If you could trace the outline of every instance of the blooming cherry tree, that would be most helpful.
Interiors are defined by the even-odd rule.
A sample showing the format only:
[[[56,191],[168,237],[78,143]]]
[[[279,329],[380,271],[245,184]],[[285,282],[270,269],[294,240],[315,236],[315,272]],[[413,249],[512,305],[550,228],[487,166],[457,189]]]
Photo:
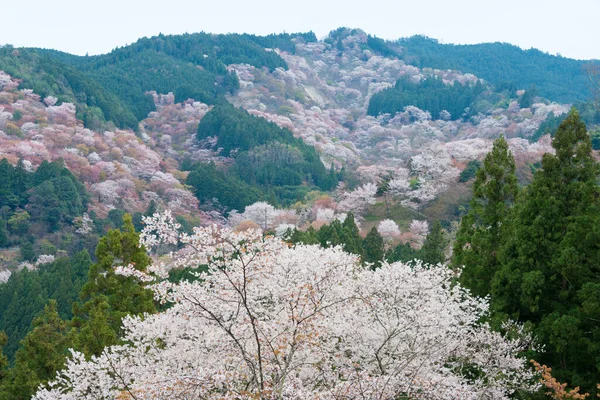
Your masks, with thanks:
[[[367,183],[352,191],[344,193],[342,201],[338,204],[340,209],[346,211],[352,211],[357,214],[360,214],[365,212],[368,206],[375,203],[375,198],[377,191],[377,185],[373,183]]]
[[[397,224],[393,220],[389,219],[385,219],[380,222],[377,229],[380,234],[386,242],[390,242],[394,240],[400,236],[401,232]]]
[[[274,207],[269,204],[265,202],[257,202],[253,204],[246,207],[243,214],[244,219],[252,221],[259,225],[262,229],[266,230],[270,227],[276,216],[276,211]]]
[[[429,226],[427,221],[413,220],[409,227],[410,232],[413,234],[416,241],[419,247],[423,244],[427,235],[429,231]]]
[[[507,339],[478,322],[488,307],[486,300],[473,297],[458,285],[451,284],[454,273],[447,268],[385,263],[376,271],[363,268],[358,257],[336,247],[327,249],[303,245],[291,247],[276,237],[263,237],[257,229],[238,233],[215,226],[198,228],[190,235],[179,232],[179,227],[168,212],[145,220],[147,226],[141,234],[141,243],[149,249],[163,244],[177,245],[181,250],[174,254],[171,265],[153,265],[148,276],[130,266],[118,267],[119,272],[152,284],[156,299],[172,306],[159,314],[124,318],[125,344],[106,348],[100,356],[86,360],[81,353],[73,352],[63,372],[45,388],[41,388],[34,398],[38,400],[119,398],[134,399],[390,399],[405,396],[417,399],[504,399],[516,389],[528,389],[532,375],[523,360],[514,356],[530,342],[526,334],[515,335],[521,339]],[[174,284],[164,280],[168,267],[207,265],[199,280]]]

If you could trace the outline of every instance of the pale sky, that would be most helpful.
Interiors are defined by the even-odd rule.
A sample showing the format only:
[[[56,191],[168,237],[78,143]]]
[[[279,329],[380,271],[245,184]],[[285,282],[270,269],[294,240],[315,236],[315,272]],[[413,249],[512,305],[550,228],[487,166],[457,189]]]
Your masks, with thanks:
[[[179,0],[173,1],[141,0],[21,0],[4,2],[1,6],[0,43],[18,46],[52,48],[80,55],[106,53],[117,47],[129,44],[144,36],[200,32],[225,33],[231,32],[260,34],[313,31],[320,39],[332,30],[342,26],[362,29],[368,33],[386,39],[396,39],[421,33],[446,43],[508,42],[526,49],[534,47],[547,52],[580,59],[600,59],[600,0],[394,0],[342,1],[312,0],[291,1],[287,0]]]

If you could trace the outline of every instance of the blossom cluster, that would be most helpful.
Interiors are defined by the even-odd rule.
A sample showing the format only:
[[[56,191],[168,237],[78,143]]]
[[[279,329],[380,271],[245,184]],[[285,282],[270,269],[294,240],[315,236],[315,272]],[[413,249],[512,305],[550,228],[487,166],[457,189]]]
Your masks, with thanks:
[[[418,399],[506,399],[515,390],[532,388],[532,375],[524,360],[515,355],[530,345],[530,338],[522,332],[513,339],[506,338],[478,321],[487,311],[487,301],[472,296],[457,284],[451,284],[454,275],[449,268],[419,264],[385,263],[375,271],[362,267],[356,255],[348,254],[338,247],[326,249],[303,245],[291,247],[276,237],[265,237],[255,230],[240,232],[217,226],[195,228],[192,234],[181,233],[169,212],[147,219],[141,242],[150,249],[168,245],[178,250],[170,255],[173,268],[206,266],[198,280],[171,283],[155,275],[138,274],[142,281],[151,281],[156,298],[172,305],[158,314],[126,317],[123,322],[124,344],[108,347],[99,356],[88,359],[75,351],[59,376],[35,395],[36,400],[119,398],[154,399],[159,398],[182,399],[194,398],[215,399],[364,399],[408,397]],[[122,267],[118,272],[130,276],[132,268]]]

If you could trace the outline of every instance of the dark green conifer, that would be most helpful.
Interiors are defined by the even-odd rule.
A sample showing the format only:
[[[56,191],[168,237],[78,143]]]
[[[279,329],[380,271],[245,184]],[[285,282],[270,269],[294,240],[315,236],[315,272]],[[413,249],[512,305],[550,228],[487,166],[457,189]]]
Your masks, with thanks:
[[[593,391],[599,379],[600,341],[600,228],[600,191],[598,185],[599,169],[591,154],[591,140],[577,112],[574,108],[560,126],[553,142],[556,154],[545,154],[542,160],[542,169],[537,171],[530,186],[526,188],[516,207],[509,241],[502,251],[503,266],[494,277],[492,284],[492,308],[498,317],[503,315],[531,323],[538,338],[546,346],[545,352],[537,357],[539,361],[553,367],[553,376],[574,386],[581,386],[584,391]]]
[[[8,365],[9,364],[8,359],[3,353],[3,347],[7,344],[8,340],[8,338],[4,331],[0,331],[0,388],[2,385],[2,381],[5,375],[6,374],[5,369]]]
[[[486,156],[481,166],[477,171],[473,189],[473,195],[468,213],[462,218],[453,249],[452,267],[462,270],[460,280],[461,284],[470,289],[474,295],[485,296],[490,293],[492,277],[499,267],[499,252],[509,215],[518,193],[518,184],[515,172],[515,162],[505,138],[501,137],[494,142],[492,151]]]
[[[383,238],[380,234],[375,226],[368,233],[363,241],[363,251],[364,249],[363,261],[366,263],[371,263],[374,269],[380,267],[384,257],[384,242]]]
[[[424,263],[434,265],[445,262],[445,250],[447,243],[447,241],[444,236],[442,227],[440,222],[436,221],[433,225],[420,251],[421,258]]]
[[[139,246],[139,235],[135,231],[131,217],[127,213],[123,218],[123,230],[111,230],[100,241],[96,249],[97,262],[90,269],[88,282],[83,286],[80,297],[84,301],[83,305],[74,304],[73,312],[75,316],[73,321],[77,331],[75,338],[75,347],[87,355],[96,354],[105,346],[116,344],[121,332],[121,322],[123,317],[130,314],[139,315],[143,313],[155,313],[156,309],[151,291],[146,289],[131,277],[126,277],[115,274],[114,267],[121,265],[132,265],[140,271],[144,271],[151,261],[144,247]]]
[[[350,253],[353,253],[358,255],[362,255],[363,251],[362,244],[362,238],[360,237],[359,230],[356,224],[354,214],[350,211],[342,224],[342,232],[340,238],[345,250]]]
[[[25,400],[30,398],[37,390],[40,384],[44,384],[54,378],[57,371],[63,369],[67,355],[67,351],[71,344],[69,334],[68,324],[58,316],[57,306],[55,300],[50,300],[46,306],[42,315],[33,321],[33,328],[21,342],[21,348],[17,351],[15,363],[1,383],[0,398]]]

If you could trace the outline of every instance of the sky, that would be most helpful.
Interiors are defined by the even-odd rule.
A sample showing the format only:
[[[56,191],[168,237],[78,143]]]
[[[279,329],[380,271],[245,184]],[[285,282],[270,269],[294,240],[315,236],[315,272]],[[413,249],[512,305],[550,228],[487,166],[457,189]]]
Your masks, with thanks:
[[[526,49],[534,47],[550,53],[578,59],[600,59],[600,0],[362,0],[331,1],[325,0],[210,0],[144,0],[22,0],[5,2],[0,7],[0,43],[17,46],[52,48],[80,55],[106,53],[117,47],[128,45],[145,36],[199,32],[222,33],[249,33],[260,34],[313,31],[320,38],[325,37],[329,31],[341,27],[360,28],[372,35],[391,40],[421,34],[437,39],[444,43],[466,44],[498,41],[514,44]]]

